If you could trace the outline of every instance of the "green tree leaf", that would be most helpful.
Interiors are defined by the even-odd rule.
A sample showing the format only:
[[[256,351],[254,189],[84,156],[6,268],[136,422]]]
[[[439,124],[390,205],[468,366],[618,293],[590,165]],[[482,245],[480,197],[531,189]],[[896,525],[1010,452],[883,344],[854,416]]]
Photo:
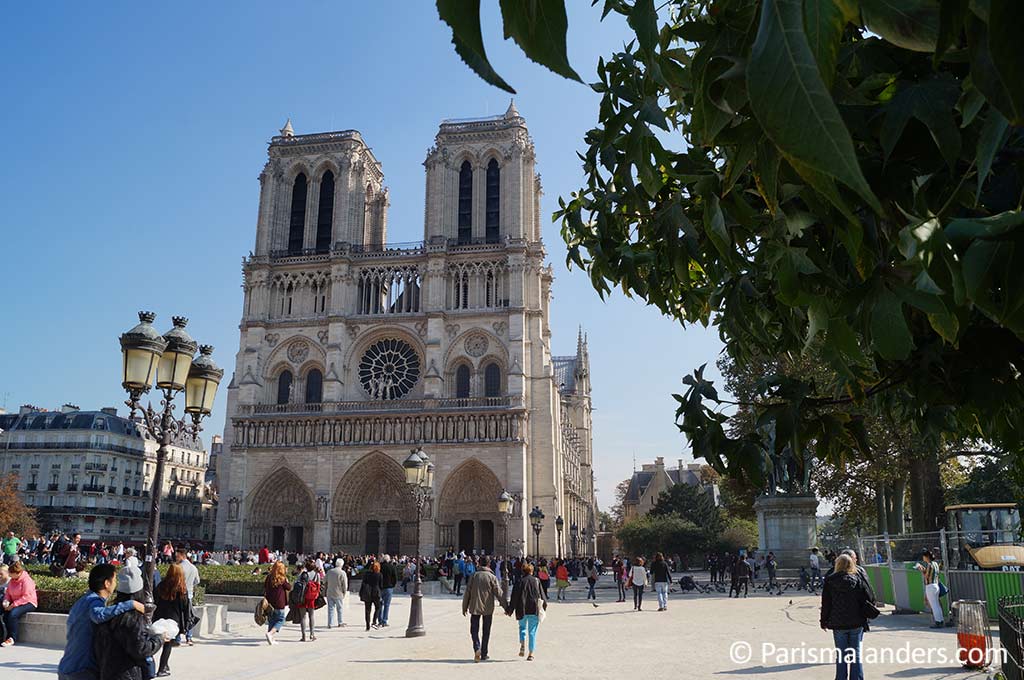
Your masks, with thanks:
[[[564,0],[499,0],[504,26],[505,39],[512,38],[529,58],[552,71],[569,79],[582,82],[579,76],[570,65],[567,54],[566,36],[568,24]],[[458,5],[462,0],[454,0]]]
[[[940,13],[939,0],[860,0],[861,13],[865,24],[870,30],[890,42],[906,49],[923,52],[935,51],[940,32]]]
[[[1005,142],[1008,135],[1009,122],[998,110],[993,107],[987,117],[982,128],[976,155],[976,164],[978,168],[977,186],[975,197],[976,204],[979,200],[985,181],[989,174],[995,155]]]
[[[850,135],[822,79],[803,30],[802,4],[798,0],[765,0],[762,7],[761,20],[747,69],[747,88],[753,110],[769,137],[783,153],[813,170],[843,182],[863,198],[876,212],[881,212],[880,203],[868,185],[859,165]]]
[[[938,149],[951,167],[955,165],[959,157],[961,142],[959,130],[953,118],[954,107],[959,97],[959,87],[954,81],[942,78],[932,78],[900,89],[886,107],[886,114],[881,133],[881,141],[887,160],[903,133],[907,123],[912,117],[920,120],[928,129]]]
[[[839,45],[846,22],[843,10],[838,0],[805,0],[803,6],[805,32],[812,52],[818,65],[819,71],[826,88],[830,89],[834,78]]]
[[[451,27],[453,35],[452,41],[456,51],[465,63],[485,81],[514,95],[516,91],[495,72],[489,61],[484,47],[480,23],[480,0],[437,0],[436,4],[440,18]]]
[[[901,360],[908,357],[914,345],[902,308],[902,303],[896,295],[886,288],[875,301],[871,314],[871,343],[873,348],[882,358],[893,361]]]
[[[968,22],[968,44],[972,82],[991,104],[997,108],[1013,125],[1024,125],[1024,102],[1019,95],[1019,82],[1013,90],[1003,79],[991,49],[989,27],[976,17],[971,17]],[[1006,58],[1008,63],[1004,63],[1003,68],[1014,71],[1014,63],[1011,58]]]
[[[628,24],[635,32],[641,48],[649,53],[653,54],[658,41],[658,30],[657,15],[653,0],[636,0],[627,18]]]

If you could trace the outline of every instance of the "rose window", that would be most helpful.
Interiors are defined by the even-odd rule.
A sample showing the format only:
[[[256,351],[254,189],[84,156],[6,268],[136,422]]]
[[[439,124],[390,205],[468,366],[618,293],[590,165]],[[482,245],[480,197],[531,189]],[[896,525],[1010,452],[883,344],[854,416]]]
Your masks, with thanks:
[[[365,351],[359,363],[359,379],[364,389],[371,398],[377,400],[398,399],[408,394],[418,381],[420,373],[420,359],[415,350],[407,343],[398,339],[390,338],[377,341]]]

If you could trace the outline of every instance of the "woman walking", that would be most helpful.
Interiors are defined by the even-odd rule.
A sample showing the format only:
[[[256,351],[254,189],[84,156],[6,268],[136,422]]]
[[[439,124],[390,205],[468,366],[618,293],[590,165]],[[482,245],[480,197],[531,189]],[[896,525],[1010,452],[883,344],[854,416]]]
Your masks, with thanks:
[[[547,601],[550,576],[548,566],[546,562],[541,561],[538,562],[536,578],[538,578],[544,594],[545,601]]]
[[[625,590],[625,582],[626,578],[625,573],[625,565],[623,561],[616,557],[613,561],[612,566],[612,570],[617,589],[618,596],[617,603],[621,603],[626,601]]]
[[[869,595],[864,581],[858,574],[855,562],[847,555],[840,555],[835,562],[833,573],[824,580],[822,591],[820,625],[823,630],[832,630],[837,654],[835,680],[863,680],[863,671],[861,663],[861,643],[868,622],[864,608],[869,601]]]
[[[517,579],[511,593],[508,614],[514,614],[519,624],[519,633],[520,645],[519,656],[524,657],[527,647],[527,639],[529,654],[526,661],[533,661],[540,613],[547,607],[546,597],[540,584],[540,580],[533,575],[533,565],[525,562],[522,566],[522,577]]]
[[[186,630],[192,627],[192,620],[193,616],[190,602],[187,596],[187,591],[183,570],[179,564],[169,564],[167,573],[156,587],[155,595],[156,607],[153,616],[154,621],[166,619],[176,622],[179,631]],[[169,658],[174,645],[169,640],[163,644],[156,677],[165,677],[170,675]]]
[[[594,558],[589,558],[586,564],[586,574],[588,585],[587,599],[594,599],[593,606],[597,608],[596,599],[596,594],[595,589],[599,574]]]
[[[634,560],[629,572],[629,580],[632,586],[635,611],[642,611],[642,603],[644,590],[647,582],[648,572],[644,565],[645,563],[643,557],[638,557]]]
[[[296,582],[296,586],[302,594],[302,598],[298,603],[301,632],[300,643],[307,640],[306,629],[307,619],[309,630],[309,641],[317,640],[314,629],[314,614],[316,607],[316,601],[320,594],[322,583],[322,579],[314,559],[309,558],[304,561],[304,567]]]
[[[939,567],[934,561],[931,551],[925,550],[921,557],[922,563],[916,564],[915,568],[922,572],[925,598],[932,611],[933,621],[932,628],[942,628],[944,624],[944,616],[940,600]]]
[[[9,567],[8,571],[10,579],[2,599],[3,615],[3,622],[7,632],[4,640],[0,643],[0,647],[9,647],[14,645],[18,638],[19,623],[23,615],[35,610],[38,606],[35,583],[29,574],[24,568],[21,562],[14,562]]]
[[[564,560],[558,560],[555,574],[556,578],[557,600],[565,600],[565,592],[570,585],[569,580],[569,572]]]
[[[264,584],[264,596],[272,610],[267,619],[268,628],[266,634],[266,638],[269,645],[276,645],[276,637],[285,622],[285,610],[288,606],[289,592],[292,588],[287,578],[286,566],[282,561],[276,561],[272,566]]]
[[[371,630],[371,624],[374,629],[379,628],[379,621],[381,602],[381,588],[382,578],[380,572],[380,562],[373,561],[362,573],[362,582],[359,593],[360,600],[364,603],[364,610],[366,631]],[[371,618],[371,608],[372,610],[372,621]]]

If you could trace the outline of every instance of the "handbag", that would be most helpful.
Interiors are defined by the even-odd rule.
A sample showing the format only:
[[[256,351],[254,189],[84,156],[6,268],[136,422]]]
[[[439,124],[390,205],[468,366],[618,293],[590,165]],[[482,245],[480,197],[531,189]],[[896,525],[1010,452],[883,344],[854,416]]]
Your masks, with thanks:
[[[861,613],[866,618],[872,620],[876,618],[880,615],[880,611],[873,603],[868,600],[863,600],[861,607]]]
[[[314,609],[320,609],[325,606],[327,602],[326,597],[322,594],[318,594],[314,602]]]
[[[948,588],[943,582],[939,581],[938,584],[938,595],[940,598],[945,597],[948,593]]]

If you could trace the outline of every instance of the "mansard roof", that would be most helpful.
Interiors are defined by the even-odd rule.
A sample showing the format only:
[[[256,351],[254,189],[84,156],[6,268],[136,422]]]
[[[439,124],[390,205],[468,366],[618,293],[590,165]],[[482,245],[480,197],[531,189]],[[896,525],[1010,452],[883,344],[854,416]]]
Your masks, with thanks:
[[[104,431],[126,436],[142,438],[141,428],[135,423],[125,418],[100,411],[71,411],[66,413],[55,411],[31,411],[23,414],[7,414],[0,416],[0,429],[13,431],[18,430],[40,431],[45,430],[87,430]]]

